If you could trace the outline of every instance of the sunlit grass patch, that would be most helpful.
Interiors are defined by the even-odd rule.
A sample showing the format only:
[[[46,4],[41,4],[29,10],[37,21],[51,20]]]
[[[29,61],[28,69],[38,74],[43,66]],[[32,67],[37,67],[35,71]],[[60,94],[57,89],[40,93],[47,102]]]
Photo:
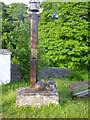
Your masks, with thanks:
[[[45,106],[45,105],[40,107],[40,108],[31,107],[31,106],[23,108],[25,107],[16,108],[16,98],[17,92],[20,87],[29,87],[29,82],[22,82],[18,83],[18,82],[11,83],[7,85],[3,85],[2,88],[2,114],[3,118],[88,118],[88,99],[86,98],[77,98],[73,100],[69,91],[69,84],[73,82],[71,81],[70,81],[66,78],[54,78],[57,88],[57,90],[59,94],[59,105],[54,105],[50,104],[49,106]]]

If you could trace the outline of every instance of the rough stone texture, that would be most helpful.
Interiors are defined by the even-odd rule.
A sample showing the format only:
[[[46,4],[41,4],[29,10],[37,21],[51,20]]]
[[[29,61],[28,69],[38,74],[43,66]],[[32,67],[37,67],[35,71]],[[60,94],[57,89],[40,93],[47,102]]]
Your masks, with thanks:
[[[42,70],[43,71],[37,74],[42,78],[53,77],[59,77],[68,76],[72,71],[67,69],[61,68],[55,67],[57,68],[47,67],[49,68],[45,68]],[[17,80],[21,80],[22,79],[22,75],[19,68],[19,65],[12,65],[11,68],[11,79],[12,81]],[[89,73],[90,75],[90,70]]]
[[[22,75],[20,69],[19,70],[19,66],[20,65],[15,64],[11,65],[11,81],[20,80],[22,79]]]
[[[55,84],[51,84],[53,88],[54,89],[50,91],[49,87],[52,87],[48,85],[50,84],[48,84],[45,89],[45,90],[40,92],[39,90],[39,92],[34,90],[35,89],[29,88],[20,88],[17,93],[16,103],[17,107],[23,106],[24,108],[26,106],[39,107],[43,105],[49,105],[50,103],[58,105],[56,104],[59,104],[59,97]]]
[[[54,77],[61,77],[68,76],[72,71],[68,69],[60,68],[56,67],[52,68],[53,67],[47,67],[49,68],[44,68],[42,72],[40,73],[39,73],[41,78]]]
[[[42,79],[43,80],[38,81],[33,88],[34,90],[41,91],[45,90],[47,83]]]

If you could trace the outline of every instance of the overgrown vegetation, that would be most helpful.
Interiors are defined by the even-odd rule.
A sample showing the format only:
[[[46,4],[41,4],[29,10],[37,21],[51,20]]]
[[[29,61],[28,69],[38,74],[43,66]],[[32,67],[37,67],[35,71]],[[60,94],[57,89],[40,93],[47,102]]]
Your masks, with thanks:
[[[38,50],[42,49],[42,45],[45,50],[45,53],[48,58],[49,62],[49,66],[53,67],[55,66],[63,68],[61,67],[67,67],[71,69],[86,69],[88,64],[88,3],[71,3],[67,2],[69,3],[53,3],[47,4],[49,3],[43,3],[42,5],[43,9],[43,13],[42,13],[40,22],[39,23],[39,48]]]
[[[40,108],[34,108],[30,107],[22,108],[24,107],[17,108],[16,105],[16,96],[18,88],[23,87],[29,87],[29,82],[25,82],[25,81],[18,83],[12,83],[5,85],[2,86],[2,117],[5,118],[88,118],[88,98],[77,98],[73,100],[69,91],[69,84],[73,82],[71,81],[70,81],[66,78],[56,78],[55,80],[54,78],[57,88],[57,90],[59,94],[59,105],[54,105],[50,104],[49,106],[43,106]]]
[[[88,37],[88,24],[89,20],[88,15],[88,10],[89,6],[88,2],[77,2],[79,3],[73,2],[64,2],[66,3],[61,2],[49,3],[46,2],[41,4],[42,9],[43,7],[43,11],[41,14],[41,18],[39,22],[38,33],[38,71],[39,71],[44,67],[50,66],[51,67],[56,67],[73,69],[81,71],[84,71],[86,74],[89,67],[88,62],[89,61],[88,56],[88,42],[89,44]],[[2,3],[0,3],[1,6],[2,4],[2,48],[7,48],[11,50],[12,54],[12,64],[20,64],[23,75],[25,79],[29,79],[30,67],[30,22],[28,18],[28,16],[26,12],[27,8],[26,5],[18,3],[14,3],[8,6]]]
[[[28,16],[26,12],[27,8],[26,5],[18,3],[12,3],[11,5],[7,6],[3,3],[0,3],[0,6],[2,6],[2,48],[5,49],[9,49],[12,53],[12,64],[19,64],[24,78],[27,79],[30,77],[29,74],[30,68],[29,70],[30,66],[30,22],[28,18]]]
[[[2,21],[2,48],[5,49],[9,49],[12,53],[12,64],[19,64],[23,74],[23,82],[14,82],[6,85],[2,85],[2,117],[5,118],[88,118],[88,100],[87,98],[81,99],[76,99],[72,100],[69,90],[69,84],[77,81],[89,79],[90,75],[89,78],[87,78],[88,71],[87,71],[89,67],[88,62],[89,61],[88,56],[89,51],[88,48],[89,41],[88,40],[88,23],[89,21],[88,16],[88,12],[89,4],[86,2],[80,2],[76,3],[74,2],[48,3],[42,3],[41,7],[43,8],[43,12],[41,14],[41,18],[39,22],[38,31],[38,71],[39,71],[44,67],[50,66],[51,67],[56,67],[74,69],[75,71],[66,78],[56,78],[54,79],[59,93],[59,105],[54,105],[50,104],[49,106],[43,106],[40,108],[34,108],[30,107],[22,108],[24,107],[17,108],[16,105],[16,96],[18,88],[23,87],[30,87],[29,82],[25,82],[25,80],[29,80],[30,68],[30,22],[28,18],[28,16],[26,12],[27,8],[26,5],[18,3],[14,3],[8,6],[1,2],[0,3],[0,8],[2,5],[2,11],[0,11],[0,15],[2,18],[0,17],[0,21]],[[0,46],[1,48],[1,44],[0,42]]]

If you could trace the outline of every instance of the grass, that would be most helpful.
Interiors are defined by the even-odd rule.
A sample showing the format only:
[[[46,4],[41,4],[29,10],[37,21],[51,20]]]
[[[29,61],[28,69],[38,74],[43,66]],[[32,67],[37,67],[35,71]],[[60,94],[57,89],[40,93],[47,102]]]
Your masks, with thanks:
[[[17,108],[16,105],[16,96],[18,88],[23,87],[29,87],[29,82],[14,82],[6,85],[2,85],[2,118],[88,118],[88,99],[86,98],[81,98],[83,99],[77,98],[73,100],[72,101],[71,95],[69,91],[69,84],[73,82],[74,81],[69,81],[68,78],[56,78],[54,79],[56,84],[59,95],[59,105],[54,105],[50,104],[49,106],[43,106],[39,108],[34,108],[30,106],[31,107],[22,108],[24,107]]]

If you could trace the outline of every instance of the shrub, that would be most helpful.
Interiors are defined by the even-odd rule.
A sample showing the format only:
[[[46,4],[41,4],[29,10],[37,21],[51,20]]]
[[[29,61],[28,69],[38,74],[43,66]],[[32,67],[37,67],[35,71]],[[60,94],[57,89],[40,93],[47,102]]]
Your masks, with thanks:
[[[69,80],[76,81],[83,81],[88,79],[88,72],[86,71],[74,71],[68,76]]]

